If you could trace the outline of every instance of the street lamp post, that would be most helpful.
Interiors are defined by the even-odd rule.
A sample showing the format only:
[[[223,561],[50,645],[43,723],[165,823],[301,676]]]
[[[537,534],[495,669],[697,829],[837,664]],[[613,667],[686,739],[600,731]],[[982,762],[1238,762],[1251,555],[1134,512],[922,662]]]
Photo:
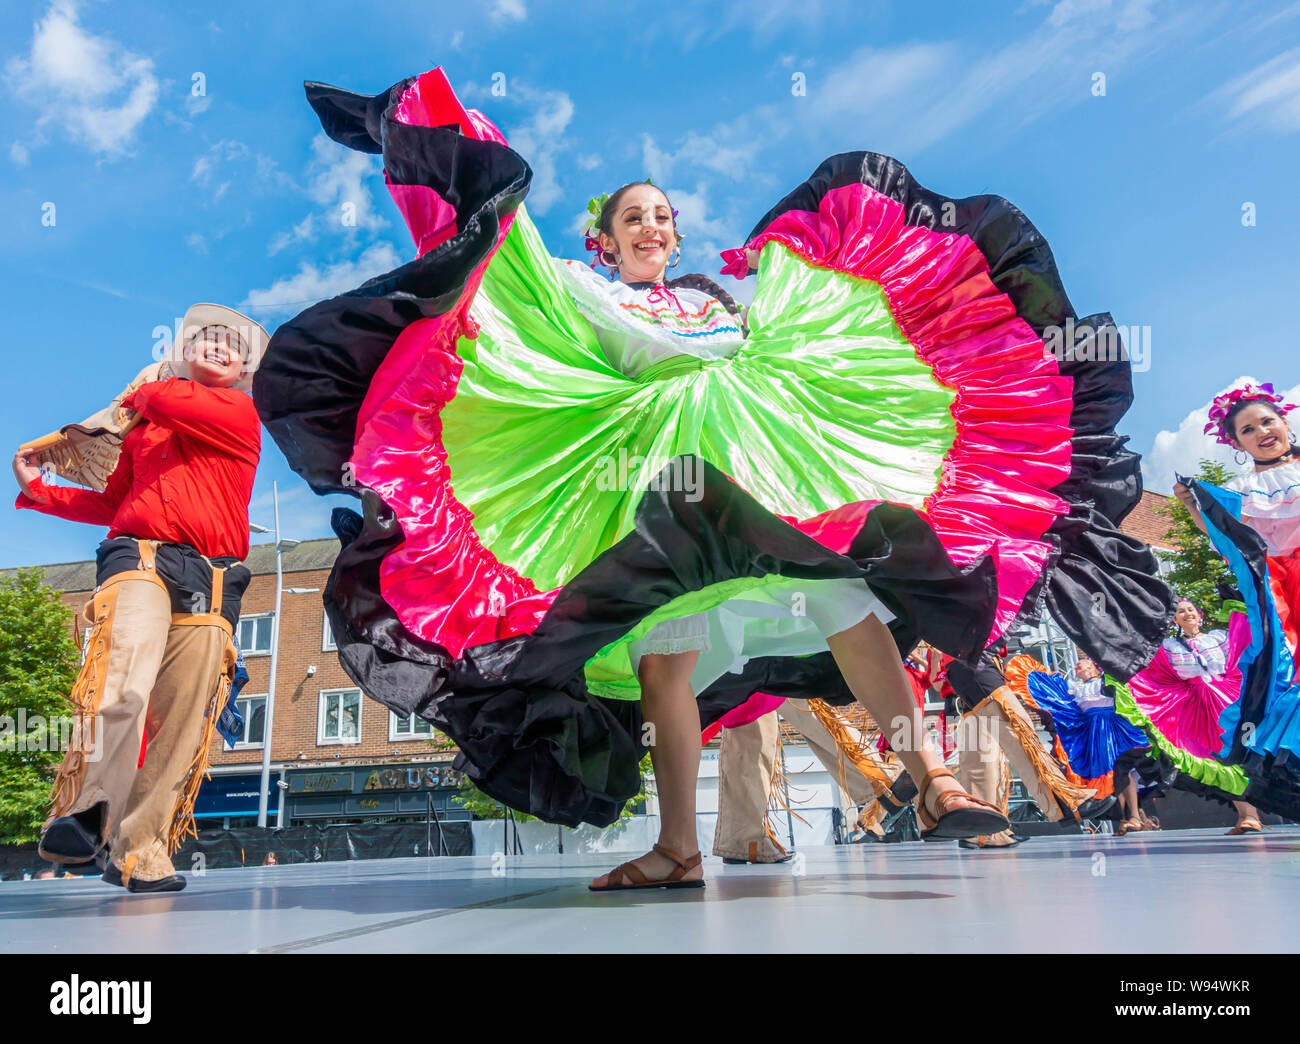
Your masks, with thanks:
[[[278,484],[273,482],[276,583],[275,605],[272,616],[271,657],[268,687],[264,712],[261,774],[259,800],[258,827],[266,827],[269,798],[272,736],[277,670],[282,595],[286,592],[283,585],[282,554],[297,546],[301,541],[281,537],[278,503]],[[286,591],[290,594],[311,593],[320,589],[291,588]],[[249,527],[256,532],[267,532],[266,528],[252,523]],[[277,811],[277,828],[281,825]]]

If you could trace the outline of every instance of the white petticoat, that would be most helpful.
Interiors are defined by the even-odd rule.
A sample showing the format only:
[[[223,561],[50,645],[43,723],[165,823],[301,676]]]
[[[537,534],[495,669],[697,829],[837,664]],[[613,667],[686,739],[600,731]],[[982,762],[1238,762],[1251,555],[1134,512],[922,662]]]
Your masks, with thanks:
[[[827,639],[873,615],[886,625],[895,617],[861,579],[809,580],[788,579],[737,596],[710,611],[665,621],[628,647],[634,671],[643,655],[698,651],[701,655],[691,677],[691,687],[697,695],[725,673],[739,673],[751,658],[770,656],[801,656],[828,651]]]

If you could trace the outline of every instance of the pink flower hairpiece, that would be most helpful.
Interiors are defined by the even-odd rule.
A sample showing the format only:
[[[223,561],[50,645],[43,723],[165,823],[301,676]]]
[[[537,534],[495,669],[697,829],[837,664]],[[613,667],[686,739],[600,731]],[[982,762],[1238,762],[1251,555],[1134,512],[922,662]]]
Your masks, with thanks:
[[[1232,389],[1216,397],[1208,411],[1209,421],[1202,430],[1204,434],[1216,433],[1216,442],[1231,446],[1232,441],[1225,427],[1227,415],[1236,404],[1243,399],[1264,401],[1272,404],[1280,416],[1296,408],[1294,404],[1285,403],[1282,396],[1276,393],[1272,383],[1265,383],[1257,386],[1248,382],[1241,387]]]

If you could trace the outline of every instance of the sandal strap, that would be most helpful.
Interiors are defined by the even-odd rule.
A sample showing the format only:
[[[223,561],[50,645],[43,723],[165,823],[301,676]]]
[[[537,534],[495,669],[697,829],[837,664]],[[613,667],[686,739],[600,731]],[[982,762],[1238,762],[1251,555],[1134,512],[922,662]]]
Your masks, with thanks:
[[[681,879],[687,872],[700,864],[702,859],[701,853],[698,851],[691,857],[684,859],[678,854],[656,843],[652,848],[654,852],[676,864],[676,868],[666,880],[674,882]]]
[[[644,885],[649,883],[649,879],[631,860],[616,866],[607,876],[607,886],[617,887],[629,883],[635,885]]]
[[[919,784],[917,798],[917,814],[926,830],[934,829],[943,813],[940,807],[939,817],[931,815],[926,806],[926,799],[932,783],[936,779],[946,777],[956,779],[955,773],[945,767],[941,766],[929,770]]]

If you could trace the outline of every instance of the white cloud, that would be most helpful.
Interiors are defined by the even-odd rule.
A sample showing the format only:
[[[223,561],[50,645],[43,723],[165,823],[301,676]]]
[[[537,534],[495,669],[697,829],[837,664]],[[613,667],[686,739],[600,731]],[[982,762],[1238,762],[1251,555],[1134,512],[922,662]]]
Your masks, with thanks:
[[[206,256],[209,252],[206,239],[202,234],[197,232],[187,235],[186,240],[187,245],[196,252]]]
[[[677,224],[684,237],[682,271],[700,271],[711,276],[717,272],[721,265],[719,254],[723,249],[739,245],[746,230],[741,230],[728,220],[714,215],[710,205],[707,186],[699,182],[693,191],[673,187],[665,190],[674,208],[678,210]]]
[[[37,132],[42,141],[45,127],[56,126],[97,154],[113,157],[126,152],[140,126],[155,107],[160,91],[152,60],[129,51],[114,38],[88,33],[78,22],[78,5],[72,0],[56,0],[35,28],[28,56],[12,58],[6,65],[6,79],[12,91],[38,109]]]
[[[664,151],[650,135],[642,135],[642,158],[648,174],[659,184],[670,178],[675,167],[684,164],[727,175],[734,179],[748,174],[748,158],[752,153],[752,147],[740,144],[727,145],[717,137],[690,132],[676,151]]]
[[[29,151],[23,143],[15,141],[11,144],[9,152],[11,161],[16,165],[20,166],[24,166],[28,163],[29,157]]]
[[[351,237],[359,230],[375,234],[390,224],[379,212],[368,185],[381,173],[381,165],[374,156],[349,149],[336,143],[322,132],[317,134],[312,143],[312,157],[306,169],[306,195],[320,207],[306,216],[288,230],[277,233],[269,244],[268,253],[273,256],[290,246],[316,240],[319,235],[332,229]]]
[[[527,16],[526,6],[523,0],[494,0],[489,14],[494,22],[515,21],[523,21]]]
[[[1245,75],[1226,84],[1210,97],[1227,108],[1226,114],[1229,120],[1261,123],[1283,133],[1300,132],[1300,48],[1293,48],[1260,65]]]
[[[1232,448],[1215,442],[1213,434],[1203,434],[1213,397],[1186,415],[1175,431],[1162,430],[1155,436],[1151,450],[1143,458],[1144,484],[1153,491],[1168,492],[1172,490],[1176,474],[1195,476],[1201,460],[1212,460],[1224,464],[1232,473],[1244,469],[1234,460]],[[1216,395],[1248,382],[1260,384],[1256,377],[1242,376],[1220,389]],[[1300,404],[1300,384],[1288,391],[1281,392],[1286,401]]]
[[[527,199],[528,209],[541,216],[564,196],[556,170],[556,158],[568,151],[569,144],[564,135],[574,115],[574,104],[567,92],[533,88],[514,80],[510,86],[510,95],[531,108],[533,112],[523,124],[514,126],[505,134],[511,146],[526,158],[533,171],[533,179]]]
[[[310,262],[302,262],[297,272],[274,282],[269,288],[251,291],[238,307],[258,315],[295,313],[308,306],[355,288],[369,279],[398,267],[404,262],[394,246],[386,241],[379,241],[370,245],[355,259],[343,260],[321,268]]]

